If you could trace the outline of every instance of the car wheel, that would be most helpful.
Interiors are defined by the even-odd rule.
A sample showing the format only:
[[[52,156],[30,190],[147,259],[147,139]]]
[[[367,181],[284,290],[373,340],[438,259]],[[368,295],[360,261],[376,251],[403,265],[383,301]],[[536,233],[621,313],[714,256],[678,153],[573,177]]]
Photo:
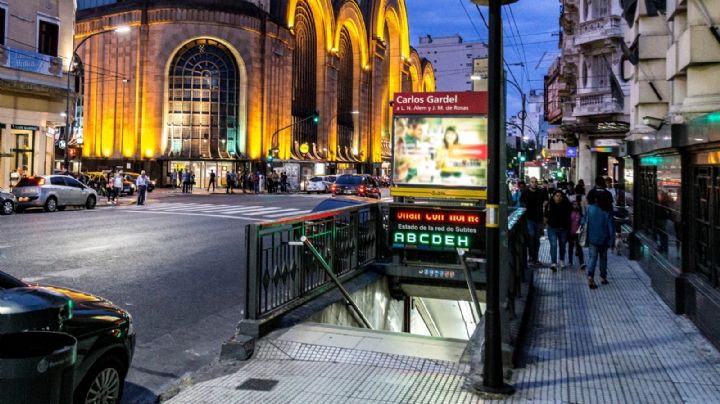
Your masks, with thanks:
[[[49,197],[46,201],[45,205],[44,206],[44,210],[47,212],[55,212],[57,209],[57,200],[53,197]]]
[[[13,213],[14,209],[14,205],[12,201],[11,200],[7,200],[3,202],[0,210],[0,214],[7,215],[9,215]]]
[[[74,400],[76,404],[103,403],[119,403],[123,388],[126,371],[124,364],[118,358],[111,356],[102,358],[90,369],[81,382],[74,393]]]
[[[93,196],[89,196],[85,204],[86,209],[94,209],[96,205],[96,198]]]

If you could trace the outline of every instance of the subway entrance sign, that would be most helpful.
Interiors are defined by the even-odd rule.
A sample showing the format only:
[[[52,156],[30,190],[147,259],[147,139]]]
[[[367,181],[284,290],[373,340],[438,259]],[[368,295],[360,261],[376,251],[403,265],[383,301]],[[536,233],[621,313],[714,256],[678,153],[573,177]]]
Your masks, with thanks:
[[[389,232],[389,245],[394,249],[444,251],[454,251],[458,248],[478,252],[484,248],[484,225],[485,215],[481,209],[448,207],[434,207],[418,205],[390,205]]]

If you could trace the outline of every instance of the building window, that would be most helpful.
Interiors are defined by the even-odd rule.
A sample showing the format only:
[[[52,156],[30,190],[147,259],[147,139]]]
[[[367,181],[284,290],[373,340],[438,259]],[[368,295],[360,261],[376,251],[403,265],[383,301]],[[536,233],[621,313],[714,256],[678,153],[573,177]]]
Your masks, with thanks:
[[[293,141],[301,144],[306,143],[310,146],[317,143],[317,124],[307,119],[314,114],[317,108],[316,93],[317,77],[316,73],[317,59],[317,36],[311,10],[306,1],[300,1],[297,5],[294,28],[295,32],[296,45],[293,58],[292,124]]]
[[[345,155],[345,151],[353,150],[354,146],[354,130],[353,103],[353,84],[354,72],[353,49],[349,34],[346,28],[342,27],[338,52],[339,60],[337,110],[337,142],[338,156]],[[343,154],[339,153],[343,150]]]
[[[717,247],[720,242],[720,166],[695,166],[693,170],[693,193],[691,211],[691,245],[692,268],[709,281],[715,287],[720,286],[720,252]]]
[[[59,28],[58,24],[42,20],[39,20],[38,37],[38,52],[47,55],[57,57],[58,53]]]
[[[672,156],[655,156],[642,158],[639,173],[639,199],[635,216],[640,228],[654,243],[655,250],[664,257],[673,265],[679,268],[681,264],[681,244],[680,240],[682,224],[681,219],[681,164],[679,155]]]
[[[1,6],[0,7],[0,45],[6,45],[6,18],[7,14],[6,9]]]
[[[237,62],[228,49],[219,42],[208,39],[198,39],[183,46],[174,57],[170,67],[168,83],[168,130],[168,155],[191,158],[208,158],[225,159],[232,158],[238,151],[238,94],[240,87]]]
[[[601,18],[610,15],[610,0],[592,0],[592,18],[595,19]]]

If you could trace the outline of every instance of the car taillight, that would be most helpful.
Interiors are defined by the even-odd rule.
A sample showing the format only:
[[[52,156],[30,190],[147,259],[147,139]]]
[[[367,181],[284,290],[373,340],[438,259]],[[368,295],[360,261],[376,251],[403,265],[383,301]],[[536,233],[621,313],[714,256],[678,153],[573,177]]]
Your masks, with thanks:
[[[44,179],[46,178],[40,178],[38,181],[38,185],[44,185],[46,180]]]
[[[334,183],[331,187],[331,191],[333,192],[337,192],[336,191],[337,188],[335,184]]]
[[[366,189],[364,185],[360,185],[362,186],[359,186],[359,192],[361,193],[365,193]]]

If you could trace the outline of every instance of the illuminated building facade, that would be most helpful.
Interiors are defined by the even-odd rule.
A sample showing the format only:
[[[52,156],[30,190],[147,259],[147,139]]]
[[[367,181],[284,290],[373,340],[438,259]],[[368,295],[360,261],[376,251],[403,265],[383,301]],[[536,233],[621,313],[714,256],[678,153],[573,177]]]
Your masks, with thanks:
[[[396,91],[434,91],[433,67],[409,47],[408,22],[404,0],[346,1],[315,0],[263,1],[196,0],[111,2],[104,0],[79,0],[75,44],[87,39],[77,51],[84,71],[82,165],[89,169],[120,167],[149,170],[161,180],[170,172],[190,167],[202,185],[212,169],[221,179],[228,170],[253,171],[286,171],[291,178],[301,179],[309,175],[339,172],[388,172],[391,149],[391,99]],[[127,33],[114,32],[120,26],[131,27]]]

